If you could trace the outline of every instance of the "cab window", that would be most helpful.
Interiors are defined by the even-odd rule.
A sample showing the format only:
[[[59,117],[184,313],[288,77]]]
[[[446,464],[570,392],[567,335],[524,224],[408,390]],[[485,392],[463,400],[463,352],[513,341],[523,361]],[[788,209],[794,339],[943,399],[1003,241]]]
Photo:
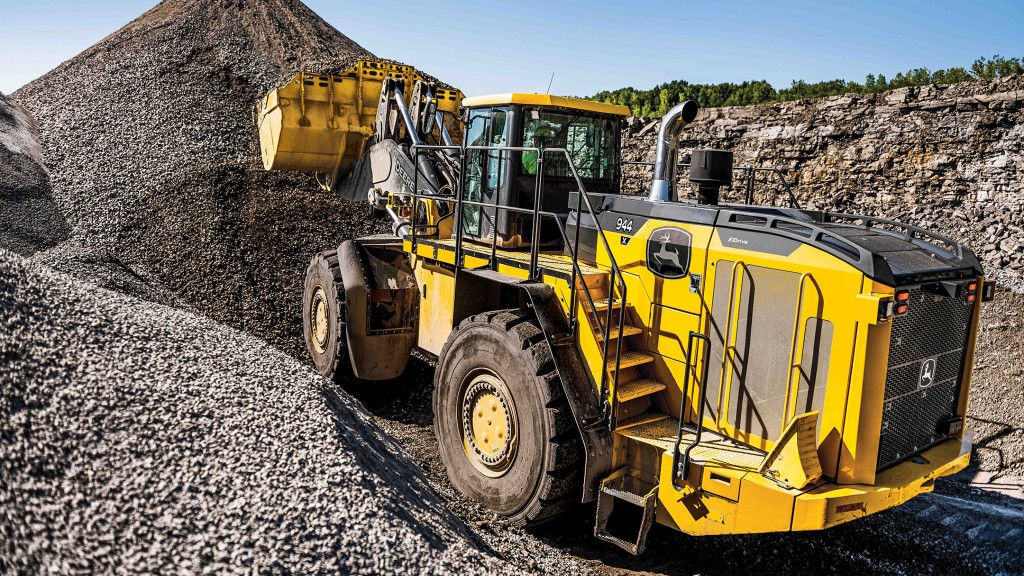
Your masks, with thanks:
[[[547,148],[566,148],[581,179],[588,180],[606,180],[615,178],[617,173],[616,150],[618,139],[618,124],[612,119],[578,113],[538,109],[526,110],[522,146],[529,147],[543,146]],[[572,179],[572,171],[563,155],[548,153],[545,157],[545,177],[551,176]],[[536,152],[526,152],[522,154],[521,174],[536,175],[537,160]]]

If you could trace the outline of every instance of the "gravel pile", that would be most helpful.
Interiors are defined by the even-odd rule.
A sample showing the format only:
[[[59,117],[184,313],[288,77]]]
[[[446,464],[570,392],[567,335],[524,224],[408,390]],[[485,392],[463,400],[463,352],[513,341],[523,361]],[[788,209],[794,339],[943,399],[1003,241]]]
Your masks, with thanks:
[[[251,336],[187,312],[99,289],[0,250],[0,481],[0,573],[201,572],[435,574],[497,574],[508,570],[494,557],[479,549],[458,519],[444,507],[406,453],[371,421],[359,404],[301,364]]]
[[[318,190],[311,176],[267,173],[262,169],[253,120],[254,103],[270,88],[302,69],[337,71],[371,55],[296,0],[167,0],[84,52],[16,92],[14,98],[37,117],[54,194],[76,235],[68,254],[48,254],[41,260],[75,274],[85,273],[106,286],[152,299],[175,293],[180,303],[212,318],[261,337],[296,356],[305,355],[301,342],[301,278],[311,255],[351,237],[383,231],[381,224],[364,221],[362,207]]]
[[[42,151],[36,125],[30,114],[0,93],[0,245],[22,255],[28,255],[60,242],[68,235],[69,228],[54,203],[50,189],[49,178],[43,163]]]

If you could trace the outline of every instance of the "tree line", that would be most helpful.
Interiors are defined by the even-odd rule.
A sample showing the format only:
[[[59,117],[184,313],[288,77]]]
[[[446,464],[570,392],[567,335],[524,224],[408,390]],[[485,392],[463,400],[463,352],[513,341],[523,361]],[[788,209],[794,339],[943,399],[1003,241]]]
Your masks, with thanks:
[[[587,99],[628,106],[634,116],[661,116],[675,105],[686,100],[694,100],[702,107],[745,106],[853,93],[873,93],[902,87],[935,84],[949,84],[971,80],[989,80],[998,77],[1024,73],[1024,58],[1006,58],[996,55],[990,59],[978,58],[969,69],[958,67],[931,71],[926,68],[917,68],[898,73],[890,79],[882,74],[869,74],[863,83],[838,79],[812,83],[794,80],[790,87],[777,90],[765,80],[745,81],[741,83],[692,84],[684,80],[677,80],[662,84],[648,90],[638,90],[632,87],[600,92]]]

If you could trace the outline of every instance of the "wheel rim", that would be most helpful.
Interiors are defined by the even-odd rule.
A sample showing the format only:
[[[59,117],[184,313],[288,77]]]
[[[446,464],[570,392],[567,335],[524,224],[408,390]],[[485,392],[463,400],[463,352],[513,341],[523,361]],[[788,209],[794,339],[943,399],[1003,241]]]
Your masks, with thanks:
[[[489,477],[500,477],[508,471],[514,461],[518,445],[517,420],[514,402],[504,382],[494,373],[488,371],[478,373],[471,377],[462,395],[462,432],[464,449],[467,457],[477,470]]]
[[[311,341],[315,350],[321,354],[325,353],[329,336],[329,309],[325,290],[322,286],[318,285],[315,289],[310,305],[311,335]]]

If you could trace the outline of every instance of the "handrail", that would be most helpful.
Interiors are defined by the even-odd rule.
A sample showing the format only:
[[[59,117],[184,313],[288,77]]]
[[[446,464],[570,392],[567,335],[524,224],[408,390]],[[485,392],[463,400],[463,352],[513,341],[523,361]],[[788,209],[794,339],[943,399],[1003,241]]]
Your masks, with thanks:
[[[780,183],[786,191],[789,197],[790,208],[800,209],[800,205],[796,198],[788,181],[780,169],[772,167],[734,166],[732,170],[746,172],[745,178],[747,187],[746,204],[752,204],[754,176],[754,172],[769,172],[776,175]],[[625,165],[633,165],[654,167],[655,163],[646,161],[621,161],[620,164]],[[688,168],[690,163],[678,163],[676,168]],[[772,204],[774,207],[774,195]]]
[[[393,194],[399,196],[412,196],[413,202],[412,242],[416,241],[415,213],[419,198],[456,203],[455,235],[456,239],[455,265],[461,267],[462,239],[463,234],[461,218],[464,206],[491,207],[494,211],[495,224],[490,265],[496,269],[497,215],[500,210],[534,215],[534,234],[531,246],[530,279],[536,279],[539,274],[539,221],[541,217],[553,218],[566,247],[570,250],[572,269],[570,307],[570,323],[573,333],[578,335],[577,309],[575,304],[576,280],[584,275],[578,263],[578,252],[580,228],[576,227],[573,243],[569,241],[568,235],[559,217],[555,213],[541,211],[543,190],[543,158],[546,153],[561,153],[566,159],[580,192],[577,196],[577,214],[581,213],[584,202],[588,213],[597,226],[598,235],[608,256],[610,270],[614,283],[610,291],[605,325],[600,322],[589,286],[583,281],[583,290],[603,340],[601,379],[598,392],[604,418],[613,426],[615,397],[610,392],[617,387],[621,363],[622,338],[617,338],[615,353],[615,367],[610,388],[608,384],[609,345],[611,330],[611,317],[617,290],[619,300],[619,335],[623,333],[627,298],[627,289],[625,281],[606,236],[598,221],[596,212],[568,150],[564,148],[554,148],[499,146],[445,146],[414,144],[412,148],[417,161],[420,154],[429,150],[458,148],[463,151],[460,175],[465,173],[467,151],[535,152],[538,156],[538,173],[533,210],[507,206],[499,206],[497,193],[493,206],[464,199],[464,177],[460,177],[454,200],[439,195],[418,193],[418,172],[414,178],[413,192]]]
[[[619,373],[621,369],[621,349],[623,337],[624,320],[627,300],[626,285],[603,229],[600,225],[589,196],[585,190],[576,168],[567,150],[561,149],[565,155],[569,166],[580,190],[577,200],[577,214],[579,214],[580,200],[586,200],[588,211],[596,228],[598,236],[602,242],[609,259],[613,273],[619,282],[621,302],[619,316],[619,336],[616,340],[615,371],[611,388],[617,390]],[[604,388],[604,383],[607,372],[607,362],[609,337],[605,335],[603,360],[605,364],[602,374],[601,394],[609,394]],[[610,291],[606,319],[610,326],[612,305],[615,294],[614,288]],[[611,401],[609,405],[609,415],[614,418],[615,395],[611,393]],[[578,225],[575,231],[577,242],[581,226]],[[614,422],[610,423],[614,429]],[[573,259],[577,257],[574,252]]]
[[[949,247],[953,249],[950,253],[954,255],[959,259],[963,259],[963,246],[950,238],[923,228],[893,220],[869,216],[832,212],[825,213],[830,219],[839,219],[855,221],[862,221],[861,227],[866,228],[872,228],[871,223],[877,223],[895,227],[905,230],[904,236],[910,239],[914,239],[918,237],[917,235],[928,237],[938,240]],[[934,242],[928,242],[934,246]]]
[[[790,418],[790,404],[794,386],[793,383],[793,369],[802,365],[795,357],[799,333],[800,333],[800,320],[803,309],[803,299],[805,280],[813,277],[809,271],[802,274],[798,283],[797,302],[795,313],[794,324],[789,355],[790,363],[787,379],[786,394],[783,416],[783,430],[788,423]],[[793,406],[793,411],[795,412],[797,397],[792,398]],[[797,390],[796,395],[798,398],[799,390],[799,376],[796,385]],[[802,358],[803,350],[797,358]]]
[[[410,197],[416,199],[429,199],[442,202],[455,203],[455,199],[444,197],[423,195],[419,195],[409,192],[395,192],[391,195],[401,197]],[[503,206],[498,209],[506,210],[517,213],[528,214],[534,214],[533,210],[514,207],[505,207]],[[462,205],[469,206],[475,206],[485,208],[493,207],[493,204],[480,202],[464,200]],[[558,221],[558,215],[552,212],[540,211],[537,215]],[[569,242],[567,234],[563,226],[558,226],[558,229],[564,241]],[[588,302],[592,309],[596,307],[589,291],[585,291],[585,294],[588,298]],[[578,261],[572,263],[576,273],[582,276],[582,270],[579,266]],[[432,228],[436,228],[436,226],[428,225],[424,225],[421,227]]]
[[[746,262],[738,261],[734,266],[731,276],[730,283],[731,290],[727,318],[726,332],[723,339],[723,348],[722,367],[719,385],[719,400],[717,404],[719,422],[726,421],[729,394],[731,390],[732,377],[726,378],[726,374],[731,374],[732,370],[728,361],[730,354],[735,348],[735,340],[737,336],[739,319],[739,304],[735,301],[742,298],[742,279],[747,267]],[[733,323],[733,313],[734,303],[736,303],[736,321]],[[737,271],[742,271],[737,282]],[[726,384],[730,385],[728,390]],[[723,409],[723,399],[725,404]]]
[[[672,472],[673,470],[672,483],[677,490],[682,490],[682,486],[677,481],[681,474],[685,481],[685,472],[689,465],[690,453],[700,442],[702,437],[706,390],[707,384],[706,380],[711,342],[705,334],[691,330],[688,338],[686,355],[687,365],[684,378],[683,395],[681,402],[678,422],[679,424],[673,457]],[[697,402],[698,402],[695,437],[685,450],[682,463],[679,462],[685,416],[686,401],[690,393],[690,374],[696,369],[692,360],[693,339],[699,339],[704,341],[702,361],[702,377],[698,384]]]

